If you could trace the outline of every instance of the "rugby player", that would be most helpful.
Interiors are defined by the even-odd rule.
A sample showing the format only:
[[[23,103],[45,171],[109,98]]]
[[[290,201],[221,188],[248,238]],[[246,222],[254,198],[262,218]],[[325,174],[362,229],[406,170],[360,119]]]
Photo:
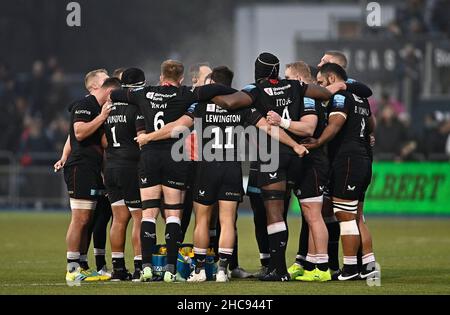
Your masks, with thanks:
[[[142,268],[142,262],[140,238],[140,228],[142,217],[142,213],[139,187],[138,166],[140,154],[139,146],[134,140],[138,132],[146,130],[144,120],[137,107],[120,102],[111,103],[111,112],[105,123],[105,134],[107,142],[106,154],[105,183],[114,218],[110,230],[111,249],[113,270],[111,280],[115,281],[128,280],[139,281]],[[135,68],[130,68],[125,70],[121,76],[122,87],[129,88],[145,87],[145,76],[142,70]],[[134,254],[134,272],[132,276],[126,268],[124,253],[127,227],[131,216],[133,218],[132,237],[132,242]]]
[[[366,224],[363,211],[364,207],[364,202],[362,201],[358,203],[358,226],[361,234],[362,244],[361,246],[366,248],[365,252],[372,252],[373,243],[371,234]],[[335,63],[341,66],[344,70],[348,67],[348,62],[346,57],[344,53],[339,51],[327,51],[322,58],[318,66],[320,66],[326,63]],[[357,95],[364,98],[368,98],[372,95],[372,91],[364,85],[357,82],[353,79],[348,78],[346,82],[347,83],[359,84],[359,88],[358,92],[353,92]],[[358,252],[358,268],[363,269],[363,260],[362,248],[360,248]],[[370,143],[372,148],[375,144],[375,138],[374,131],[369,135]],[[370,116],[372,126],[376,126],[376,121],[374,116]],[[364,261],[371,260],[373,259],[369,256],[364,258]],[[361,271],[363,274],[363,279],[365,273],[362,269]],[[344,87],[341,88],[345,89]]]
[[[108,199],[104,193],[104,185],[98,191],[99,196],[98,197],[93,217],[88,227],[88,238],[83,242],[82,249],[80,253],[80,265],[84,273],[91,276],[90,279],[96,278],[104,280],[109,278],[111,276],[107,269],[106,264],[105,254],[107,227],[112,215],[111,207]],[[102,84],[107,77],[97,75],[90,78],[85,79],[85,86],[91,95],[93,91],[100,89]],[[68,157],[71,151],[70,142],[70,134],[69,134],[64,147],[61,159],[55,163],[54,168],[56,172],[63,168],[64,164]],[[96,264],[96,270],[91,270],[89,267],[87,255],[88,249],[91,241],[91,237],[93,238],[94,248],[94,253]],[[107,74],[106,70],[100,69],[99,73],[103,72]],[[69,111],[70,112],[74,104],[70,104]]]
[[[196,163],[194,161],[190,166],[188,180],[186,189],[184,202],[183,213],[181,223],[182,236],[180,242],[183,242],[191,219],[191,215],[193,207],[192,191],[191,187],[195,171],[195,167]],[[207,77],[211,74],[212,71],[208,62],[203,63],[196,63],[190,67],[189,72],[191,77],[192,87],[192,91],[197,87],[204,85]],[[216,242],[216,229],[215,225],[211,227],[210,236],[210,243],[213,248],[215,248]],[[195,133],[192,133],[190,140],[194,142]]]
[[[300,203],[302,211],[302,216],[306,221],[308,225],[309,242],[306,256],[297,252],[296,263],[288,269],[291,278],[303,281],[327,281],[331,280],[328,261],[328,233],[321,213],[323,201],[323,189],[327,181],[328,169],[328,160],[323,149],[311,150],[309,155],[304,158],[303,162],[297,172],[301,173],[300,180],[291,184],[294,192]],[[325,111],[321,102],[304,96],[300,121],[290,121],[273,111],[268,111],[268,122],[273,125],[282,126],[303,139],[310,136],[319,137],[326,125]],[[285,77],[309,84],[313,83],[309,66],[305,63],[301,61],[286,65]],[[302,265],[304,269],[303,275]]]
[[[139,174],[143,216],[141,227],[142,266],[141,281],[151,281],[153,277],[152,262],[153,250],[156,243],[156,220],[161,208],[164,208],[166,225],[165,236],[167,251],[167,263],[164,274],[164,281],[171,282],[184,280],[176,273],[177,256],[181,233],[181,213],[183,208],[184,192],[186,185],[188,166],[188,162],[175,162],[171,154],[171,148],[176,139],[169,139],[158,141],[153,141],[147,144],[140,140],[144,134],[140,134],[137,139],[141,147],[140,167]],[[111,100],[138,105],[142,115],[144,116],[146,133],[150,133],[181,117],[196,98],[190,88],[181,85],[183,80],[184,67],[182,63],[172,60],[166,60],[161,65],[160,85],[143,87],[127,90],[114,91],[111,96]],[[164,204],[161,204],[161,197],[164,197]]]
[[[272,110],[277,112],[283,119],[300,120],[301,108],[303,108],[303,96],[324,100],[329,99],[331,94],[327,89],[311,84],[303,84],[296,80],[285,80],[279,79],[279,59],[271,53],[261,53],[255,61],[255,83],[247,86],[242,91],[231,94],[225,95],[224,90],[217,86],[212,85],[201,88],[205,94],[210,94],[213,102],[223,108],[232,110],[240,108],[254,106],[263,116],[267,116],[268,112]],[[286,223],[284,217],[285,208],[284,203],[286,192],[286,186],[287,174],[292,174],[302,161],[295,152],[284,144],[280,144],[278,168],[272,172],[258,172],[258,185],[262,192],[267,216],[267,227],[270,251],[270,272],[259,280],[268,281],[288,281],[290,277],[286,268],[285,253],[288,236]],[[294,134],[286,131],[294,140],[299,138]]]
[[[65,163],[58,163],[57,167],[64,165],[64,175],[70,199],[70,204],[72,211],[72,215],[66,238],[67,248],[67,258],[68,268],[66,276],[66,281],[87,280],[92,277],[99,281],[98,275],[91,277],[86,277],[79,266],[80,262],[80,253],[87,253],[89,241],[88,226],[104,183],[101,174],[103,158],[102,137],[103,131],[102,127],[110,112],[110,108],[104,105],[108,99],[110,93],[114,86],[114,81],[110,81],[106,71],[102,69],[92,71],[86,75],[85,83],[91,94],[71,105],[71,120],[69,140],[70,144],[70,153]]]
[[[357,264],[357,253],[361,242],[357,219],[358,203],[364,200],[365,191],[370,183],[372,172],[372,160],[369,134],[373,132],[374,126],[370,118],[371,114],[370,107],[367,100],[345,91],[339,91],[331,98],[329,108],[328,125],[318,139],[311,138],[309,144],[305,144],[308,148],[313,149],[320,147],[327,143],[331,167],[330,189],[333,203],[333,209],[339,222],[340,226],[344,258],[344,264],[341,275],[337,276],[339,280],[346,280],[357,279],[359,275]],[[341,66],[333,63],[327,63],[322,65],[317,76],[318,83],[322,86],[327,86],[337,82],[341,83],[347,81],[347,74]],[[375,260],[374,254],[366,253],[364,263],[367,268],[367,275],[374,274],[376,270],[369,269],[369,264],[374,266]]]

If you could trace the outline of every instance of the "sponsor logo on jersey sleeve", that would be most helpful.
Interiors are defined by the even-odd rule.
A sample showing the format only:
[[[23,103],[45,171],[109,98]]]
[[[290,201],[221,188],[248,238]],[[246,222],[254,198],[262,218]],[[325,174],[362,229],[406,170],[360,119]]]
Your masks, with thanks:
[[[149,92],[146,94],[146,98],[151,99],[153,99],[155,93],[153,92]]]
[[[312,99],[308,97],[304,97],[304,106],[305,110],[315,110],[315,101]]]
[[[249,92],[256,88],[256,86],[252,84],[250,84],[246,86],[241,90],[248,92]]]
[[[199,103],[194,103],[190,105],[187,111],[187,112],[192,114],[195,110],[195,109],[198,104]]]
[[[345,102],[346,97],[343,95],[338,94],[334,96],[333,101],[333,107],[336,108],[344,108]]]

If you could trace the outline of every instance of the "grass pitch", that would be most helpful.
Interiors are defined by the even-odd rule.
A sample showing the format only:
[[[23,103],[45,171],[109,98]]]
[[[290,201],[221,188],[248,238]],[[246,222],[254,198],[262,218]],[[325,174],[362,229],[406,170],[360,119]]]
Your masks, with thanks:
[[[374,238],[375,255],[381,266],[381,287],[369,287],[365,281],[316,283],[304,283],[293,281],[286,283],[263,283],[256,280],[233,280],[225,285],[212,282],[200,284],[179,283],[171,284],[161,283],[121,283],[111,282],[83,284],[79,287],[68,287],[65,282],[65,234],[69,219],[69,212],[54,213],[0,212],[0,294],[168,294],[172,295],[187,294],[236,294],[240,295],[277,294],[425,294],[450,294],[450,218],[428,218],[368,217],[368,223]],[[239,255],[240,265],[250,271],[256,271],[259,266],[259,257],[254,232],[252,217],[248,215],[241,215],[239,219]],[[297,248],[300,218],[291,215],[289,219],[290,236],[287,254],[288,264],[293,262]],[[132,270],[132,253],[127,243],[127,266]],[[163,240],[163,224],[158,225],[158,239]],[[192,241],[192,227],[186,241]],[[90,260],[93,267],[94,261],[91,249]],[[108,260],[110,266],[110,256]]]

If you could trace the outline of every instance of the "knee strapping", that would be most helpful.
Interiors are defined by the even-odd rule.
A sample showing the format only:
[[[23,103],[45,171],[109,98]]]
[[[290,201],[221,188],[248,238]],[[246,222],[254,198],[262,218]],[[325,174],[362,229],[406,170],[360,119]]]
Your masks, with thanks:
[[[172,210],[182,210],[184,208],[184,204],[183,203],[173,204],[168,204],[164,203],[163,207],[165,208],[163,209]]]
[[[285,198],[285,191],[277,190],[264,190],[263,188],[262,193],[263,200],[267,201],[268,200],[284,200]]]
[[[333,209],[334,213],[341,211],[348,212],[346,213],[356,214],[357,212],[358,204],[358,200],[353,200],[355,201],[349,201],[341,202],[343,201],[336,202],[338,201],[333,201]]]
[[[161,199],[148,199],[150,200],[146,200],[142,201],[142,208],[143,210],[147,209],[156,208],[160,208],[161,204]]]
[[[348,221],[344,221],[339,223],[340,227],[340,234],[344,236],[345,235],[358,235],[360,234],[356,220],[352,220]]]

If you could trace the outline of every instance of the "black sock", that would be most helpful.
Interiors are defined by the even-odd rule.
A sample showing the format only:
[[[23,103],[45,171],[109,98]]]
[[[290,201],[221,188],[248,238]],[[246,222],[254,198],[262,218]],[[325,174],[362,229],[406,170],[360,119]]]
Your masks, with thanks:
[[[112,258],[113,271],[114,270],[125,270],[125,260],[122,256],[122,258]]]
[[[97,271],[101,270],[106,264],[105,254],[97,254],[96,256],[95,254],[95,259],[96,263]]]
[[[261,194],[257,193],[249,193],[250,202],[254,215],[255,234],[257,242],[260,255],[266,253],[270,255],[269,242],[267,230],[267,221],[266,212],[263,200]],[[270,261],[270,257],[264,257],[260,259],[261,265],[268,267]]]
[[[239,267],[238,258],[238,241],[237,230],[236,232],[236,237],[234,246],[232,255],[231,256],[229,259],[229,269],[232,270],[237,269],[235,268]]]
[[[268,254],[269,256],[268,258],[260,258],[261,266],[268,267],[269,267],[270,262],[270,254]]]
[[[339,270],[339,247],[340,229],[339,222],[335,221],[337,222],[330,222],[326,224],[327,229],[329,234],[328,248],[329,262],[329,266],[331,270]]]
[[[344,271],[349,274],[354,274],[358,273],[358,268],[357,264],[353,265],[349,265],[345,264],[343,266],[343,271]]]
[[[135,259],[134,262],[134,269],[137,270],[142,270],[142,259]]]
[[[226,272],[232,258],[232,255],[231,255],[227,253],[219,253],[219,257],[218,270],[222,270]],[[230,270],[234,269],[230,267]]]
[[[218,219],[217,221],[218,221],[216,225],[216,238],[215,242],[214,247],[213,246],[215,256],[214,257],[214,262],[217,263],[219,259],[219,238],[221,231],[220,223]]]
[[[329,268],[329,258],[328,254],[316,254],[316,267],[321,271],[327,271]]]
[[[308,252],[309,232],[309,227],[304,216],[302,212],[302,219],[300,235],[299,240],[299,246],[297,254],[299,256],[306,257]],[[299,263],[303,262],[305,260],[299,258]]]
[[[167,250],[167,265],[166,270],[174,274],[175,272],[175,267],[177,262],[179,243],[180,228],[180,224],[174,222],[166,223],[165,237]]]
[[[140,237],[141,241],[142,261],[143,266],[148,266],[152,264],[152,257],[154,248],[156,244],[156,223],[149,221],[141,221],[141,233]]]
[[[189,226],[190,223],[193,206],[192,193],[192,189],[187,189],[185,195],[184,203],[183,212],[181,220],[180,240],[180,244],[184,242],[185,235]]]
[[[271,260],[271,264],[273,268],[277,270],[277,271],[281,276],[287,273],[286,264],[285,254],[287,241],[287,230],[284,230],[268,235],[270,248]]]
[[[217,245],[217,238],[218,240],[217,234],[217,230],[215,229],[210,229],[209,232],[209,248],[216,249]]]
[[[361,272],[363,270],[362,255],[363,257],[362,252],[362,247],[360,244],[357,254],[357,261],[358,271]]]
[[[206,254],[201,254],[195,253],[194,256],[194,258],[196,262],[196,271],[201,270],[199,269],[204,269],[205,267]]]
[[[112,216],[112,212],[110,203],[107,197],[102,196],[98,199],[94,214],[93,227],[93,238],[94,248],[99,249],[105,249],[106,247],[107,235],[108,231],[107,227],[110,220]],[[100,267],[100,269],[106,264],[106,261],[101,267],[98,263],[96,268]],[[103,261],[99,261],[100,263]]]
[[[312,271],[316,268],[316,264],[312,262],[307,260],[308,259],[305,259],[303,267],[304,267],[304,270],[308,271]]]
[[[79,263],[81,268],[85,270],[91,269],[90,268],[88,262],[86,256],[87,258],[87,253],[80,253],[80,261]]]

